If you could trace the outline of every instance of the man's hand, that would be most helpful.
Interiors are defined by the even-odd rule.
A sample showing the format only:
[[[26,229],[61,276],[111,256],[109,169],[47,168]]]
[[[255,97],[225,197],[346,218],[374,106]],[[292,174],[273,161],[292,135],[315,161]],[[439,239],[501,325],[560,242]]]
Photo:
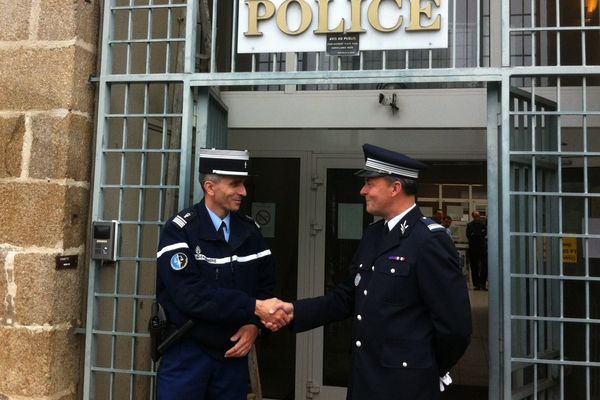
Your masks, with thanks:
[[[248,324],[241,327],[230,339],[233,342],[238,342],[224,354],[226,358],[243,357],[247,355],[250,351],[258,335],[259,331],[258,327],[252,324]]]
[[[266,327],[274,332],[286,325],[293,319],[293,304],[284,302],[276,298],[265,300],[257,300],[255,313],[261,320],[261,321]]]

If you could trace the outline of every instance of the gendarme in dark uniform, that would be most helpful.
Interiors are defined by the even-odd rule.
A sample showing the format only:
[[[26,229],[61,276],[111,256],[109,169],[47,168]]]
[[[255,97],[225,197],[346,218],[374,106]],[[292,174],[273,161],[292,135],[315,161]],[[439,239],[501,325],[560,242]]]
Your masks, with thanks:
[[[365,186],[360,190],[367,202],[367,211],[375,215],[399,204],[405,209],[387,221],[383,219],[370,225],[365,232],[351,264],[351,276],[325,296],[294,302],[294,331],[305,331],[327,323],[349,317],[353,318],[352,341],[352,366],[347,398],[354,400],[400,400],[439,399],[440,380],[460,358],[468,346],[472,329],[470,305],[465,279],[459,267],[457,250],[442,226],[423,216],[410,193],[410,185],[417,186],[414,182],[424,165],[401,154],[367,144],[363,148],[367,165],[357,175],[365,177]],[[401,184],[390,184],[395,179],[401,179]]]
[[[275,273],[273,257],[255,222],[250,218],[237,212],[241,199],[246,194],[243,179],[248,173],[249,154],[244,151],[220,150],[202,150],[199,162],[201,174],[210,174],[215,182],[203,183],[205,198],[191,208],[181,211],[165,224],[161,236],[157,256],[157,299],[165,310],[172,329],[179,328],[191,319],[195,322],[191,330],[167,350],[160,360],[157,391],[158,399],[231,400],[245,400],[248,386],[247,348],[238,355],[225,358],[226,352],[237,344],[231,338],[243,327],[248,325],[250,331],[258,332],[252,325],[260,326],[260,320],[254,315],[256,299],[272,298],[275,285]],[[209,198],[211,187],[224,184]],[[215,210],[208,208],[209,199]]]

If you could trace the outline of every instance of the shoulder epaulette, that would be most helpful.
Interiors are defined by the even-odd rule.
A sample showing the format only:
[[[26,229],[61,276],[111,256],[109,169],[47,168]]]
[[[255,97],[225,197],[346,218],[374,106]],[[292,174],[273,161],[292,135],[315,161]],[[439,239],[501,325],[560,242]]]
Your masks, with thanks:
[[[429,230],[433,232],[438,231],[445,231],[444,227],[433,220],[429,218],[425,217],[421,217],[421,222],[425,224],[428,228]]]
[[[190,221],[195,218],[196,214],[192,209],[188,209],[183,211],[182,211],[172,218],[171,221],[175,224],[181,228],[182,228]]]

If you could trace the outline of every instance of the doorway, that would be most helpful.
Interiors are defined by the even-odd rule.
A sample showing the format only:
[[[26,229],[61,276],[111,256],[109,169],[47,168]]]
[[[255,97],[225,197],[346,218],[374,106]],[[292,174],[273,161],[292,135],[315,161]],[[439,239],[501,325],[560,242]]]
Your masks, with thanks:
[[[252,151],[252,167],[256,175],[249,184],[249,194],[246,202],[247,212],[256,217],[256,203],[277,203],[266,207],[274,211],[275,233],[270,226],[262,230],[272,248],[280,269],[277,296],[286,300],[323,295],[347,276],[349,264],[365,229],[375,219],[364,210],[364,200],[359,193],[363,181],[353,174],[364,164],[363,157],[355,152],[361,146],[353,146],[348,153],[327,154],[315,152],[292,153],[282,158],[282,152]],[[350,320],[345,320],[295,336],[286,331],[270,335],[262,339],[258,349],[263,392],[266,398],[282,400],[305,398],[313,392],[320,399],[332,400],[345,399],[350,367]],[[418,204],[427,212],[438,207],[453,215],[456,222],[455,243],[463,256],[465,279],[469,277],[464,230],[471,210],[487,211],[485,161],[424,161],[430,166],[420,179]],[[474,318],[474,332],[472,344],[462,360],[451,373],[455,382],[444,395],[444,399],[472,398],[486,399],[488,395],[488,292],[475,292],[470,285],[470,293]],[[302,184],[307,190],[296,189]]]
[[[261,226],[261,231],[277,261],[277,284],[274,295],[282,299],[291,300],[296,298],[297,289],[298,261],[299,212],[300,206],[300,158],[265,157],[251,159],[252,176],[247,181],[247,196],[243,203],[242,212],[253,217]],[[286,328],[275,334],[265,333],[257,343],[259,368],[264,397],[285,400],[294,399],[295,361],[296,336]]]

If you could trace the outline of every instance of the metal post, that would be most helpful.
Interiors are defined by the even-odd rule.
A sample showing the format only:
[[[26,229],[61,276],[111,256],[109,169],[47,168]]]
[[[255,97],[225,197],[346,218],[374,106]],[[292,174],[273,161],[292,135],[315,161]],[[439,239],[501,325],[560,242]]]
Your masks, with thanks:
[[[490,83],[487,89],[487,168],[488,228],[488,279],[490,287],[488,304],[489,322],[489,352],[490,356],[489,373],[489,400],[501,400],[502,374],[502,331],[503,313],[501,300],[503,290],[502,279],[503,273],[502,269],[503,265],[499,244],[502,233],[502,222],[500,218],[502,182],[500,178],[499,151],[500,140],[499,119],[501,114],[500,93],[500,88],[498,84]]]
[[[501,88],[501,129],[499,155],[499,175],[501,189],[499,193],[499,216],[498,220],[500,229],[498,241],[501,245],[499,254],[501,262],[499,266],[502,270],[502,278],[503,322],[502,326],[503,330],[503,376],[502,381],[503,395],[502,399],[506,400],[511,399],[511,296],[510,255],[510,211],[509,184],[510,180],[509,151],[510,123],[509,111],[510,101],[510,75],[506,73],[503,76]],[[502,1],[504,5],[508,1]]]

